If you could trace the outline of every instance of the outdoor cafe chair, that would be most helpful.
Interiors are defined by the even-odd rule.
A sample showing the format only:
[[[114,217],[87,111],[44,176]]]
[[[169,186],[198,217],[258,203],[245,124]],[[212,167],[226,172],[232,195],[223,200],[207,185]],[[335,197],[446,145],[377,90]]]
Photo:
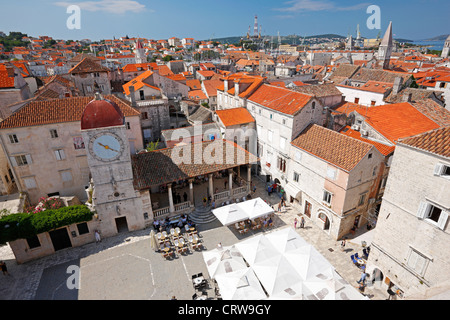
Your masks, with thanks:
[[[162,236],[166,238],[168,236],[166,231],[163,231],[162,234]]]

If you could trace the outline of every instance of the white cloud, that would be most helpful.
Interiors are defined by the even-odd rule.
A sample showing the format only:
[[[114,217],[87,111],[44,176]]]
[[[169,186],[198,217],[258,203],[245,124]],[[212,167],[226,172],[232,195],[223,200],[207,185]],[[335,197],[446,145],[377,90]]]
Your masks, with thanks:
[[[99,0],[97,1],[92,1],[70,2],[65,1],[53,3],[58,6],[65,7],[72,5],[77,5],[83,10],[94,12],[98,12],[99,11],[117,14],[129,12],[133,12],[138,13],[146,9],[145,5],[133,0]]]
[[[367,3],[363,3],[351,6],[345,7],[339,6],[332,2],[328,0],[294,0],[292,1],[285,2],[286,5],[289,5],[289,7],[281,8],[275,8],[274,10],[278,11],[287,12],[295,12],[316,11],[352,11],[361,9],[366,8],[371,4]]]

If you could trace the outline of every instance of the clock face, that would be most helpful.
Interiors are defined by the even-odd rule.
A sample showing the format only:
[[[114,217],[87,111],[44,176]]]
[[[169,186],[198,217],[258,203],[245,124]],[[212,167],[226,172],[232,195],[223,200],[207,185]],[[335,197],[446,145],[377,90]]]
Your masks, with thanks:
[[[92,137],[89,144],[89,150],[92,156],[98,160],[103,161],[112,161],[118,159],[122,154],[124,148],[122,139],[120,139],[117,135],[110,133],[104,134],[99,134]]]

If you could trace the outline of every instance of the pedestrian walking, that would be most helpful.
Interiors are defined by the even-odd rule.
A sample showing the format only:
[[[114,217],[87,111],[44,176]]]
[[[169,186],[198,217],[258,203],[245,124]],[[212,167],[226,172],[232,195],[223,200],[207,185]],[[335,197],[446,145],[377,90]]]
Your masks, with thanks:
[[[300,228],[304,228],[305,222],[304,216],[303,218],[302,216],[301,221]]]
[[[267,190],[268,192],[268,196],[271,196],[272,191],[272,187],[269,185]]]
[[[280,201],[278,205],[278,212],[281,212],[281,206],[282,202]]]
[[[256,191],[256,187],[253,183],[253,193],[257,192]]]
[[[96,243],[101,242],[101,238],[98,230],[95,230],[94,234],[95,234]]]
[[[298,221],[296,217],[294,220],[294,229],[297,229],[297,225]]]
[[[345,249],[346,244],[346,240],[344,238],[341,243],[341,251],[344,251]]]
[[[4,261],[1,261],[0,263],[1,269],[3,273],[3,275],[9,275],[6,264]]]
[[[368,274],[364,271],[366,270],[364,270],[361,275],[361,276],[360,280],[356,281],[358,284],[362,284],[364,287],[366,279],[367,275]]]

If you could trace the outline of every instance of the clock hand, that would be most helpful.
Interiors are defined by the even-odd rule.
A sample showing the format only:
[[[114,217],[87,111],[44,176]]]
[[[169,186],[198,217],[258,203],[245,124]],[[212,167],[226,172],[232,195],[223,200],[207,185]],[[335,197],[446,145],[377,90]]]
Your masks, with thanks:
[[[118,153],[119,151],[116,150],[112,148],[107,145],[103,145],[103,144],[98,142],[98,144],[108,150],[110,150]]]

